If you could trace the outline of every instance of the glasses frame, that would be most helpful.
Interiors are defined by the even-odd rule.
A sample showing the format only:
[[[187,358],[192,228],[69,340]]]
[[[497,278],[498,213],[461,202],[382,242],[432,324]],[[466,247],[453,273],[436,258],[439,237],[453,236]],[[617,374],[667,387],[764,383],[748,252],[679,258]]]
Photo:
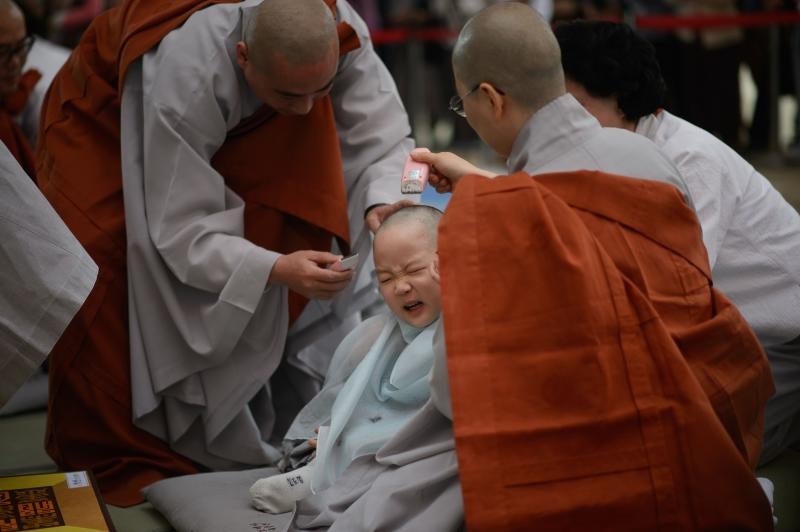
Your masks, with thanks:
[[[464,99],[473,93],[484,83],[490,83],[488,82],[480,82],[462,96],[455,95],[450,98],[448,109],[461,117],[466,119],[466,113],[464,109]],[[500,95],[505,95],[504,91],[492,85],[493,89]]]
[[[8,49],[4,51],[0,52],[0,64],[7,66],[14,57],[26,57],[32,48],[35,41],[35,36],[32,34],[28,34],[21,40],[16,43],[5,45]]]
[[[457,94],[452,96],[449,102],[448,109],[463,118],[466,118],[466,113],[464,109],[464,104],[463,100],[468,96],[476,91],[480,87],[481,83],[479,83],[470,90],[462,96],[458,96]]]

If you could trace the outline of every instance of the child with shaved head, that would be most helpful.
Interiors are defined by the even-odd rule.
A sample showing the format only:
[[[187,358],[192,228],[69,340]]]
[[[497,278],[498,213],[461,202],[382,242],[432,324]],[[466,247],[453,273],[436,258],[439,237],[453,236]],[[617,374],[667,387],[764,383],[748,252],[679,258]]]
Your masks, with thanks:
[[[259,480],[250,489],[254,507],[267,512],[280,513],[292,510],[296,501],[332,486],[349,465],[358,457],[376,453],[430,398],[430,374],[433,363],[433,338],[441,309],[437,246],[437,226],[442,213],[433,207],[414,205],[400,209],[385,220],[376,233],[373,245],[374,259],[381,294],[392,313],[371,317],[346,337],[334,354],[324,388],[298,415],[286,439],[312,437],[314,428],[319,427],[316,456],[312,462],[299,469]]]

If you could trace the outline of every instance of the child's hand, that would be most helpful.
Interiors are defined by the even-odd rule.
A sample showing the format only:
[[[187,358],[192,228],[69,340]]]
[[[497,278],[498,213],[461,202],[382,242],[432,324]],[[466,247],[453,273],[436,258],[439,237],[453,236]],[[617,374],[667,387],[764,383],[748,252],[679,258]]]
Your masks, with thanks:
[[[318,439],[316,438],[311,438],[307,440],[307,442],[311,447],[316,449]],[[319,427],[317,427],[314,431],[317,435],[319,432]]]

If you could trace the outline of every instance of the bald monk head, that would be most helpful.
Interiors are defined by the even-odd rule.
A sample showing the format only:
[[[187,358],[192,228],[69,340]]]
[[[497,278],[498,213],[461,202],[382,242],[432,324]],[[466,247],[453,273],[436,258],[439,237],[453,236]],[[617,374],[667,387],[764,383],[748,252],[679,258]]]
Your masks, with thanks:
[[[455,46],[452,59],[457,93],[462,99],[463,110],[470,125],[488,145],[504,157],[508,156],[518,132],[533,113],[565,93],[564,80],[558,44],[547,22],[532,8],[520,2],[505,2],[488,7],[469,20],[462,30]]]
[[[331,10],[322,0],[265,0],[256,9],[255,14],[244,29],[244,40],[237,44],[237,60],[250,87],[261,100],[281,114],[305,114],[309,112],[315,100],[327,94],[332,84],[338,66],[339,48],[337,25]]]
[[[25,20],[22,12],[16,4],[10,0],[0,0],[0,101],[17,89],[30,46],[30,42],[26,38],[26,29]]]

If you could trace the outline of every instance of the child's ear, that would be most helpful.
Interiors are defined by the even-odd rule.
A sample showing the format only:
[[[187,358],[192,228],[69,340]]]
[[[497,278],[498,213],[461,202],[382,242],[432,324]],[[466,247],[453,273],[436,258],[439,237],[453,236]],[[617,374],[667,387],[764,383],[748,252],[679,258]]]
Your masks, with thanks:
[[[431,265],[431,274],[436,283],[440,283],[439,259],[438,253],[434,253],[434,258]]]

